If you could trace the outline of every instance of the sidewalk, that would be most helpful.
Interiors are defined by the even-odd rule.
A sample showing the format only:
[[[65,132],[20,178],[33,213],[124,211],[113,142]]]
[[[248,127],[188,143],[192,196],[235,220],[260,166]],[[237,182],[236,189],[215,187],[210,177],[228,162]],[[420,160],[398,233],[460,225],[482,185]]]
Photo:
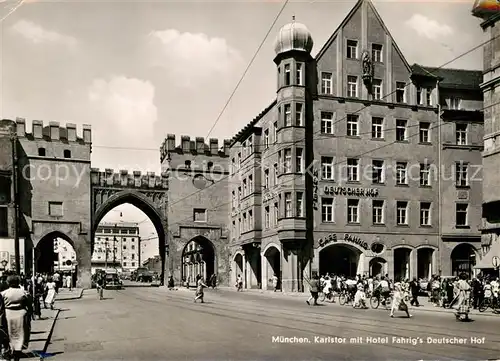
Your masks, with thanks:
[[[82,288],[74,288],[70,290],[66,288],[61,288],[58,293],[56,297],[56,301],[64,301],[78,299],[82,298],[83,290]]]
[[[61,310],[42,309],[42,320],[35,320],[31,322],[31,333],[28,351],[25,352],[25,358],[36,360],[43,359],[49,344],[56,321]]]
[[[307,298],[310,294],[307,292],[289,292],[289,293],[277,291],[257,289],[244,289],[239,293],[249,293],[265,297],[278,299],[279,298]],[[418,299],[421,307],[413,307],[411,308],[419,311],[430,312],[452,313],[456,310],[441,307],[437,307],[433,304],[429,302],[427,296],[420,296]],[[471,315],[498,317],[500,321],[500,316],[493,313],[490,309],[481,314],[478,310],[471,309]],[[228,292],[236,292],[235,287],[221,286],[216,288]],[[194,292],[195,288],[188,289],[184,287],[177,287],[176,290],[181,291]],[[336,303],[331,303],[334,306],[339,306],[338,299],[338,295],[336,298]],[[168,287],[160,287],[161,289],[168,290]],[[324,302],[330,304],[329,300]]]

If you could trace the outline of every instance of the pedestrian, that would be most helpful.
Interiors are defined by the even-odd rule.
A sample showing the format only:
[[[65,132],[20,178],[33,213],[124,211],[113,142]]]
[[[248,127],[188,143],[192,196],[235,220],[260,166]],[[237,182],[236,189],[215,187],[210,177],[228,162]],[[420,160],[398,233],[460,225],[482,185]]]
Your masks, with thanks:
[[[70,273],[68,273],[65,277],[66,288],[70,289],[68,290],[71,291],[72,291],[72,277]]]
[[[171,274],[168,280],[168,288],[169,290],[173,290],[175,285],[174,280],[172,275]]]
[[[274,292],[276,292],[278,288],[278,284],[279,280],[277,276],[276,275],[275,273],[272,278],[272,281]]]
[[[201,303],[204,303],[204,289],[205,287],[206,289],[207,285],[203,283],[201,275],[197,275],[196,277],[196,281],[197,287],[194,300],[195,304],[198,299],[202,300],[201,301]]]
[[[243,282],[241,275],[237,275],[236,285],[235,285],[237,289],[238,292],[242,290]]]
[[[414,278],[410,285],[411,294],[412,298],[410,302],[410,305],[417,307],[419,307],[418,295],[420,291],[420,286],[416,278]]]
[[[211,289],[215,289],[217,285],[217,278],[216,274],[212,274],[211,278],[210,276],[209,285],[213,288]]]
[[[317,274],[315,274],[309,283],[310,293],[311,294],[309,298],[306,302],[309,306],[310,305],[310,301],[314,301],[313,305],[316,306],[318,305],[317,301],[320,287],[320,282],[319,278]]]
[[[394,286],[394,293],[393,300],[390,313],[390,317],[394,317],[394,313],[396,310],[400,310],[405,312],[408,318],[411,318],[412,316],[409,312],[408,305],[407,305],[405,300],[406,296],[405,293],[402,288],[400,283],[395,283]]]
[[[22,356],[22,351],[28,348],[30,338],[31,328],[32,307],[31,298],[28,293],[20,288],[20,278],[17,276],[9,276],[7,281],[10,288],[2,292],[2,296],[5,307],[5,316],[9,338],[10,347],[14,361],[18,361]]]
[[[57,288],[56,284],[50,276],[45,286],[47,293],[47,294],[44,301],[45,305],[45,308],[47,308],[47,305],[53,310],[55,299],[57,292]]]
[[[97,276],[97,280],[96,284],[97,290],[99,296],[99,300],[103,300],[104,298],[103,293],[105,286],[105,275],[106,274],[102,273],[98,275]]]

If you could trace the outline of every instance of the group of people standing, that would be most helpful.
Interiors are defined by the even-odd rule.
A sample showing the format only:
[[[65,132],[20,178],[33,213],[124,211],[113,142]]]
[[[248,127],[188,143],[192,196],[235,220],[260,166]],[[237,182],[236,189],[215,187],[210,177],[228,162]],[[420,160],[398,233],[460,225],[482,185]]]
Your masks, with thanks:
[[[458,305],[460,296],[459,277],[441,277],[436,275],[436,276],[431,277],[427,285],[427,289],[429,301],[437,307],[451,308]],[[498,298],[500,291],[500,281],[498,277],[479,276],[467,281],[470,288],[470,302],[473,308],[477,310],[485,298]]]

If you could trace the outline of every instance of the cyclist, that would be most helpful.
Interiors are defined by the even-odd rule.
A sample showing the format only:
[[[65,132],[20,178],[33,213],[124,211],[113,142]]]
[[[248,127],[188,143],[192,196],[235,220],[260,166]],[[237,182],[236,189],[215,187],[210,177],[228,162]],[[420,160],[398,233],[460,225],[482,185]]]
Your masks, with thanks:
[[[105,273],[97,276],[97,286],[99,298],[99,300],[103,300],[103,293],[105,286]]]
[[[385,276],[383,276],[378,284],[378,285],[374,292],[378,292],[382,302],[381,301],[382,305],[386,305],[385,304],[386,299],[390,296],[390,285],[388,281]]]

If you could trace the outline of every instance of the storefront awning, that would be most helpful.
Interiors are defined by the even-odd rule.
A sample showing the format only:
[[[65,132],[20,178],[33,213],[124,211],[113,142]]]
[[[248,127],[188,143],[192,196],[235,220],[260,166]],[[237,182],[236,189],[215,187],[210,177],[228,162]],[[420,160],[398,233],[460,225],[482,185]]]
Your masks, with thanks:
[[[493,261],[493,257],[495,256],[500,257],[500,242],[498,241],[494,241],[496,242],[493,242],[487,254],[480,260],[476,266],[473,267],[476,269],[492,269],[494,268]]]

